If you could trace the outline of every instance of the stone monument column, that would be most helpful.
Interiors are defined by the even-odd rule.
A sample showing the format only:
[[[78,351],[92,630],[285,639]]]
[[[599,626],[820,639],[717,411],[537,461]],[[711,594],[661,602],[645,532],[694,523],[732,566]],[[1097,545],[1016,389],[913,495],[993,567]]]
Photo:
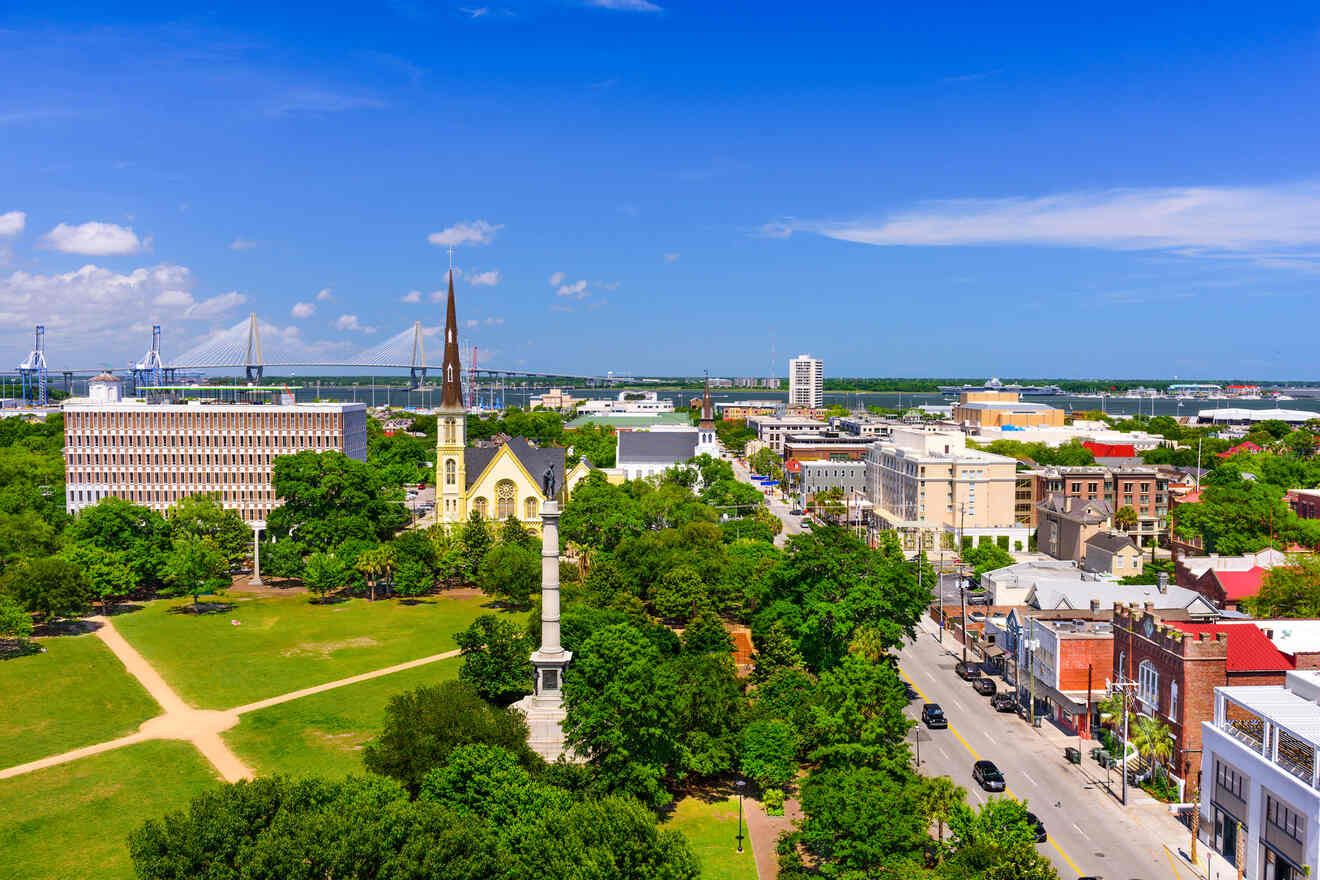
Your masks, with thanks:
[[[564,673],[572,658],[572,653],[563,649],[560,640],[559,532],[558,522],[561,512],[557,501],[549,500],[542,505],[542,534],[541,645],[531,656],[534,673],[534,693],[514,704],[527,718],[529,730],[529,746],[548,761],[555,761],[564,751],[562,724],[566,714],[563,705],[562,686]]]

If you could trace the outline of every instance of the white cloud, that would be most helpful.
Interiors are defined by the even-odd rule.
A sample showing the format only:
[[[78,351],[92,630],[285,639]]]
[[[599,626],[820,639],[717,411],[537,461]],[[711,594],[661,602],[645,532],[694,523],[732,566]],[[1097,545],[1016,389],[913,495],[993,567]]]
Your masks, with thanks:
[[[344,331],[356,331],[368,334],[375,333],[377,329],[373,326],[365,326],[360,323],[358,317],[352,314],[343,314],[336,319],[334,325],[337,330]]]
[[[470,285],[477,286],[494,286],[498,285],[501,279],[501,273],[497,270],[491,270],[467,276],[467,280]]]
[[[296,319],[303,319],[312,316],[316,310],[316,306],[312,303],[300,301],[294,304],[290,311],[291,316]]]
[[[246,240],[237,237],[229,246],[230,249],[236,251],[245,251],[256,247],[257,245],[256,241]]]
[[[1320,182],[1309,182],[1260,187],[1127,188],[1090,192],[1071,192],[1032,198],[970,199],[934,202],[876,221],[796,223],[790,228],[811,231],[840,240],[877,245],[937,246],[1002,244],[1086,247],[1114,250],[1168,250],[1187,255],[1248,257],[1264,264],[1282,260],[1285,267],[1317,266],[1315,253],[1294,254],[1293,249],[1320,246]]]
[[[504,318],[500,317],[487,317],[483,323],[489,326],[496,326],[504,324]]]
[[[625,11],[658,12],[663,11],[662,7],[645,0],[587,0],[588,5],[606,9]]]
[[[325,302],[332,301],[334,298],[331,288],[323,288],[315,296],[316,301]]]
[[[164,290],[153,298],[152,304],[166,308],[182,307],[186,308],[194,305],[194,297],[188,291],[180,290]]]
[[[26,213],[21,211],[11,211],[0,215],[0,237],[14,237],[20,234],[25,228]]]
[[[480,325],[480,321],[473,319],[469,319],[464,322],[467,328],[474,328]]]
[[[460,7],[459,11],[472,19],[476,19],[488,15],[490,11],[488,7],[466,8]]]
[[[140,241],[131,228],[94,221],[75,226],[62,223],[43,236],[40,243],[45,247],[66,253],[101,256],[135,254],[144,248],[150,241]]]
[[[664,253],[664,261],[671,264],[677,262],[680,258],[681,254],[672,252],[670,253]]]
[[[467,244],[480,245],[490,244],[493,240],[495,233],[503,228],[503,224],[491,224],[484,220],[471,221],[458,223],[439,232],[432,233],[427,237],[430,243],[437,246],[459,246]]]
[[[558,286],[565,280],[566,276],[564,272],[554,272],[549,278],[549,284],[552,286]]]
[[[557,295],[562,297],[567,296],[572,296],[580,299],[588,295],[587,290],[587,281],[580,280],[572,284],[562,285],[557,289]]]
[[[793,226],[790,222],[778,221],[764,224],[759,228],[758,233],[759,237],[770,238],[787,238],[791,236],[793,232]]]
[[[188,308],[185,317],[192,318],[207,318],[216,317],[248,301],[246,295],[232,291],[196,303]]]
[[[405,303],[420,303],[422,296],[422,292],[418,290],[413,290],[400,297],[399,301]]]
[[[287,117],[297,115],[311,115],[316,116],[333,113],[369,109],[381,109],[387,106],[384,102],[371,96],[341,93],[317,87],[287,89],[263,101],[261,105],[268,116]]]

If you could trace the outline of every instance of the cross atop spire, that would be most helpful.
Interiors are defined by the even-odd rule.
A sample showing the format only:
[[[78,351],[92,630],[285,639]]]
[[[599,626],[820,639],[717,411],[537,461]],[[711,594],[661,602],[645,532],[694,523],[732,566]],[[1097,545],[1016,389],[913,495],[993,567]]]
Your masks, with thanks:
[[[449,275],[443,361],[442,366],[443,376],[441,410],[460,411],[464,410],[463,403],[461,381],[461,366],[459,358],[459,350],[452,266],[452,245],[451,249],[451,268]]]

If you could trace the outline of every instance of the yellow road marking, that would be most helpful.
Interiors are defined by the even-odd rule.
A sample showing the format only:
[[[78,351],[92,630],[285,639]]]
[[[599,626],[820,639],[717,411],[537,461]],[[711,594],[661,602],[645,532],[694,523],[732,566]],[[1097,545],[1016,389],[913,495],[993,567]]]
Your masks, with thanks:
[[[1047,839],[1050,844],[1076,873],[1080,877],[1082,872],[1073,861],[1059,846],[1052,836],[1047,835]],[[923,702],[931,702],[908,674],[902,668],[898,667],[899,674],[911,685]],[[948,728],[960,741],[975,760],[981,760],[977,753],[951,723]],[[1005,793],[1016,800],[1016,796],[1006,786]]]
[[[1171,867],[1177,880],[1181,880],[1180,874],[1177,869],[1170,851],[1166,845],[1163,848],[1169,861]]]

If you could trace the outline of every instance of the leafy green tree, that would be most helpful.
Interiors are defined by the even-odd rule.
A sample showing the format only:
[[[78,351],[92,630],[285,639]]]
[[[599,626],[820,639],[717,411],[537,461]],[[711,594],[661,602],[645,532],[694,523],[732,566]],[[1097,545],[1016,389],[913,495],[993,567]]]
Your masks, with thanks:
[[[745,420],[726,420],[720,419],[716,421],[717,438],[721,445],[739,455],[744,454],[747,443],[756,438],[755,432],[746,426]]]
[[[490,524],[473,510],[461,530],[460,537],[466,576],[470,578],[476,577],[487,554],[493,545],[494,541]]]
[[[501,543],[493,547],[486,555],[478,571],[477,584],[487,595],[498,596],[519,607],[527,607],[533,594],[540,589],[540,557],[524,546],[516,543],[506,544]]]
[[[763,447],[749,457],[748,465],[753,472],[776,479],[781,479],[784,473],[782,459],[770,447]]]
[[[682,637],[683,648],[685,652],[694,654],[713,653],[724,655],[730,655],[734,648],[734,641],[717,614],[709,609],[702,609],[691,621],[684,630]]]
[[[272,467],[272,487],[283,503],[269,514],[268,525],[272,536],[282,540],[292,532],[309,551],[326,551],[350,539],[376,542],[387,539],[406,524],[409,517],[399,490],[388,485],[377,467],[351,459],[339,452],[305,450],[295,454],[277,457]]]
[[[16,600],[26,611],[38,614],[44,622],[63,617],[71,617],[84,614],[93,597],[91,589],[83,570],[64,559],[53,557],[42,559],[22,560],[8,568],[0,579],[0,591]]]
[[[519,627],[513,621],[486,613],[478,617],[469,628],[457,634],[455,640],[461,649],[463,659],[458,678],[469,684],[483,697],[499,705],[506,705],[532,691],[533,671],[529,656],[535,647]]]
[[[365,578],[370,590],[370,601],[374,602],[377,583],[382,579],[388,580],[396,565],[392,545],[381,545],[372,548],[361,554],[353,568]]]
[[[797,768],[796,757],[798,746],[796,729],[788,722],[777,718],[751,722],[742,731],[741,770],[763,790],[774,788],[783,788],[793,781]]]
[[[937,844],[942,857],[945,825],[949,822],[956,808],[965,802],[967,791],[956,784],[947,775],[946,776],[922,777],[919,781],[915,792],[917,805],[928,826],[934,822],[937,827]]]
[[[572,804],[572,796],[564,790],[536,782],[518,756],[501,747],[479,743],[459,745],[452,750],[444,764],[430,771],[423,780],[419,798],[438,803],[460,814],[480,818],[507,834],[521,832],[521,825],[538,813],[565,810]]]
[[[317,600],[322,600],[330,593],[341,588],[348,582],[349,568],[342,559],[333,553],[317,552],[307,558],[302,577],[304,584]]]
[[[808,509],[817,514],[837,521],[845,515],[846,509],[843,499],[844,492],[838,487],[830,487],[815,494],[808,500]]]
[[[753,631],[753,641],[756,652],[754,659],[754,678],[763,681],[780,670],[800,668],[802,664],[802,658],[786,628],[783,621],[776,620],[762,632]]]
[[[433,589],[440,570],[435,543],[425,531],[407,530],[398,535],[390,543],[396,565],[395,590],[401,596],[416,596],[424,594]]]
[[[659,614],[668,618],[685,621],[696,615],[700,607],[705,607],[709,601],[705,584],[697,571],[689,566],[679,566],[662,575],[651,596],[651,601]]]
[[[1139,518],[1137,511],[1132,506],[1124,505],[1117,510],[1114,515],[1114,524],[1117,529],[1130,532],[1138,526]]]
[[[564,442],[568,444],[569,450],[566,456],[566,465],[571,468],[584,458],[597,468],[613,468],[616,462],[617,440],[614,429],[608,426],[599,426],[592,423],[587,423],[581,427],[564,433]]]
[[[1320,558],[1312,554],[1298,554],[1290,557],[1288,565],[1274,567],[1266,572],[1258,595],[1247,600],[1246,605],[1253,615],[1264,618],[1308,618],[1320,616]]]
[[[499,539],[500,543],[517,545],[529,550],[535,551],[539,549],[539,538],[527,528],[514,516],[510,514],[500,528]]]
[[[0,592],[0,639],[6,639],[15,641],[20,649],[26,648],[33,629],[31,614],[25,610],[16,599],[5,593]]]
[[[110,551],[93,544],[75,544],[67,546],[60,551],[59,556],[81,569],[85,574],[93,597],[100,600],[103,614],[108,613],[109,603],[130,593],[136,585],[136,576],[131,566],[121,553]]]
[[[1231,555],[1258,551],[1273,542],[1284,547],[1293,540],[1310,547],[1320,541],[1320,522],[1300,520],[1284,501],[1282,488],[1241,478],[1225,465],[1222,478],[1218,472],[1201,491],[1201,502],[1179,505],[1174,522],[1178,535],[1202,537],[1207,552]]]
[[[999,797],[990,799],[977,811],[964,804],[955,806],[949,820],[954,857],[949,864],[955,866],[977,867],[988,880],[1057,880],[1058,875],[1048,860],[1036,850],[1034,828],[1028,823],[1026,803],[1013,798]]]
[[[605,791],[628,793],[653,806],[662,806],[672,799],[664,785],[678,757],[674,733],[676,686],[672,672],[653,643],[634,627],[626,624],[607,626],[593,633],[578,649],[571,672],[563,680],[566,714],[563,728],[567,744],[590,765],[594,786]]]
[[[904,877],[920,876],[926,849],[930,843],[926,823],[917,805],[916,788],[912,779],[865,767],[841,767],[813,772],[802,785],[801,805],[804,815],[801,825],[803,847],[819,860],[818,867],[822,876],[844,878],[881,876]]]
[[[0,512],[0,570],[21,558],[37,558],[53,554],[57,547],[57,537],[55,529],[34,510],[22,510],[16,513]]]
[[[212,495],[193,495],[185,497],[173,505],[167,513],[171,541],[189,537],[207,539],[224,555],[228,564],[234,566],[251,556],[253,533],[235,509],[227,509]]]
[[[748,717],[755,720],[781,720],[790,724],[795,732],[800,757],[805,750],[806,740],[802,733],[810,728],[813,706],[817,700],[817,682],[807,673],[801,669],[785,668],[775,672],[755,687],[751,694],[751,704]]]
[[[181,537],[173,541],[173,548],[165,559],[162,572],[163,579],[173,595],[191,595],[196,606],[201,595],[221,592],[232,584],[228,572],[228,563],[223,553],[208,539],[192,537]]]
[[[625,490],[608,482],[603,473],[594,470],[576,485],[560,520],[562,542],[572,541],[581,545],[607,551],[612,550],[626,537],[640,533],[642,526],[640,506]]]
[[[490,705],[467,682],[449,681],[437,685],[421,687],[392,697],[387,705],[384,731],[363,750],[364,764],[369,771],[399,780],[412,793],[416,794],[429,771],[445,763],[454,749],[465,744],[483,744],[501,747],[516,755],[520,763],[530,768],[537,765],[539,759],[527,745],[528,727],[520,712]]]
[[[263,543],[261,550],[261,562],[264,572],[274,577],[293,578],[301,577],[304,570],[304,548],[290,537],[282,540]]]
[[[600,558],[592,564],[583,581],[583,595],[587,602],[602,607],[607,606],[620,594],[633,595],[621,571],[613,561],[607,558]]]
[[[892,664],[871,662],[849,655],[837,667],[822,674],[817,687],[817,702],[812,708],[808,733],[812,759],[822,765],[845,764],[878,764],[906,752],[905,739],[913,723],[902,713],[906,703],[905,691]]]
[[[118,498],[106,497],[93,506],[83,510],[66,531],[66,538],[74,543],[95,545],[108,551],[122,553],[123,558],[133,567],[137,586],[153,585],[159,582],[166,555],[171,551],[170,527],[161,515],[149,509]]]
[[[1130,730],[1131,741],[1138,754],[1145,758],[1152,767],[1157,767],[1164,771],[1169,760],[1173,756],[1174,741],[1172,733],[1166,724],[1159,718],[1142,715],[1135,718],[1135,724]]]
[[[721,775],[736,769],[741,740],[740,731],[746,704],[730,655],[709,653],[697,654],[685,653],[668,661],[675,683],[673,732],[678,748],[679,764],[683,773],[706,778]]]
[[[996,570],[1014,564],[1015,560],[1008,551],[1000,547],[996,544],[987,542],[978,545],[966,551],[962,555],[963,561],[973,567],[974,576],[979,579],[987,572]]]
[[[414,437],[405,432],[397,432],[387,436],[383,432],[378,436],[370,436],[368,446],[368,463],[379,472],[385,486],[400,487],[407,483],[424,482],[429,478],[428,460],[435,443],[428,445],[423,439]]]

